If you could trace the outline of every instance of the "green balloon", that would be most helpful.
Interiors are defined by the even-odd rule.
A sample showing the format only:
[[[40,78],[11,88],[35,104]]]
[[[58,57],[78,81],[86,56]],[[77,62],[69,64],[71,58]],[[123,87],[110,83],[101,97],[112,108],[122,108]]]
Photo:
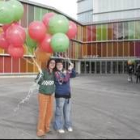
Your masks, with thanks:
[[[37,47],[37,42],[30,37],[28,31],[26,31],[26,42],[25,42],[28,48],[32,48],[32,49]]]
[[[69,47],[69,39],[65,34],[61,33],[58,33],[54,35],[51,40],[51,45],[53,49],[54,52],[65,52]]]
[[[52,17],[49,22],[49,33],[53,34],[60,33],[67,33],[67,32],[69,28],[69,22],[67,18],[65,16],[61,15],[56,15]]]
[[[12,23],[14,18],[14,14],[11,8],[11,7],[8,2],[0,2],[0,23],[3,24],[7,24]]]
[[[14,15],[14,21],[19,21],[22,17],[24,13],[24,7],[23,6],[19,1],[15,0],[10,0],[9,3],[11,6],[12,11],[13,9]]]

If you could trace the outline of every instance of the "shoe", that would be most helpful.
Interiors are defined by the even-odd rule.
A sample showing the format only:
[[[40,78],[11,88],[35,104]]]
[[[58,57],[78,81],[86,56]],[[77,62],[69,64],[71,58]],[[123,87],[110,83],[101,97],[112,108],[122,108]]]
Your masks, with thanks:
[[[67,129],[69,132],[73,132],[73,129],[71,127]]]
[[[58,132],[62,134],[66,132],[62,129],[59,129]]]
[[[39,130],[37,133],[37,136],[40,137],[45,136],[45,132],[43,130]]]

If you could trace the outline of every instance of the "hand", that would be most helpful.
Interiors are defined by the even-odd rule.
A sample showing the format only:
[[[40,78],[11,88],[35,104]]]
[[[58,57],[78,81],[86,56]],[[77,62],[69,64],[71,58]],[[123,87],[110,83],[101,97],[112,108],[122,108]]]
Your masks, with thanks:
[[[71,71],[74,67],[74,65],[75,64],[71,63],[68,69],[69,70]]]

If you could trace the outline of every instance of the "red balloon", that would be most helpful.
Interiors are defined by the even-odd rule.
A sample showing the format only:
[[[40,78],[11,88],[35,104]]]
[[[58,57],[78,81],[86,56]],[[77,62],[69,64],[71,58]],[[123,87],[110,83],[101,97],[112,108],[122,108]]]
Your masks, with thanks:
[[[1,48],[6,50],[8,48],[9,44],[6,39],[5,36],[4,32],[3,34],[0,35],[0,46]]]
[[[45,38],[43,40],[40,44],[40,46],[39,46],[42,51],[49,53],[53,53],[53,51],[51,45],[51,40],[52,36],[48,34],[46,34]]]
[[[2,26],[3,31],[6,32],[6,30],[12,25],[10,24],[6,24]]]
[[[2,26],[3,31],[6,32],[7,29],[12,25],[21,25],[17,22],[13,22],[15,23],[6,24]]]
[[[22,46],[25,41],[26,37],[26,35],[25,31],[20,25],[16,24],[12,24],[8,29],[6,32],[6,39],[8,40],[9,44],[11,44],[15,46],[15,47],[19,47]]]
[[[67,35],[69,38],[70,39],[74,38],[76,36],[77,32],[77,26],[74,22],[70,21],[69,22],[69,31],[68,29]]]
[[[15,47],[12,45],[10,45],[8,49],[8,52],[12,57],[17,59],[18,58],[22,58],[24,54],[24,50],[23,46],[19,47]]]
[[[43,16],[43,22],[48,29],[48,26],[50,19],[56,14],[52,12],[50,13],[48,13]]]
[[[29,26],[29,27],[28,31],[31,38],[40,42],[41,41],[43,40],[46,34],[46,28],[44,24],[42,24],[44,23],[39,21],[36,21],[32,22]]]

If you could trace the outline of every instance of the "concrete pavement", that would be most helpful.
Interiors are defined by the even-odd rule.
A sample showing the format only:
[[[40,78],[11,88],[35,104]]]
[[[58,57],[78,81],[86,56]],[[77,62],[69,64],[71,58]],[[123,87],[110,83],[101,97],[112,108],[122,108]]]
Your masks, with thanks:
[[[41,139],[104,139],[135,139],[140,138],[140,84],[132,83],[127,83],[127,75],[104,75],[100,76],[96,75],[90,76],[81,76],[71,80],[72,90],[72,100],[73,104],[72,106],[73,126],[74,132],[70,133],[66,132],[65,134],[59,134],[53,130]],[[28,91],[33,83],[34,78],[1,78],[0,76],[0,139],[40,139],[36,135],[36,129],[38,114],[37,91],[36,89],[33,94],[28,101],[23,104],[21,104],[19,109],[16,113],[14,110],[20,101],[27,96]]]

